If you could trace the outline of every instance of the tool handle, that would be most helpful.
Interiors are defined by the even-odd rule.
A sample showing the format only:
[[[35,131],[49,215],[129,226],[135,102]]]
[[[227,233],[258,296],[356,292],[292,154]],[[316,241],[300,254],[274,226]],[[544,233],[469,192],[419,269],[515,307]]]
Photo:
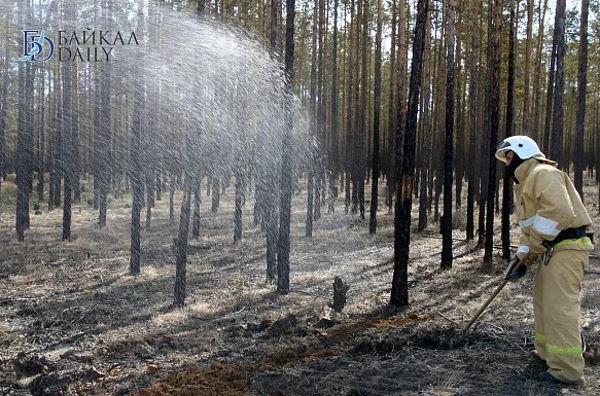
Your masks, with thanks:
[[[482,306],[478,311],[476,314],[467,325],[464,330],[468,330],[473,324],[482,314],[489,305],[498,294],[504,287],[508,282],[508,280],[503,280],[498,286],[495,290],[494,292]]]

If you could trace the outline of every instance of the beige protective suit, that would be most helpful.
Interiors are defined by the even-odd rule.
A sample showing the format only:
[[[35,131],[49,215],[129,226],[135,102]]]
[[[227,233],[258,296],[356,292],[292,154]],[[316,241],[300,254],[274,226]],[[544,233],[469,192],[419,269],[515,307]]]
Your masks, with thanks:
[[[580,313],[580,296],[584,269],[589,263],[589,251],[593,249],[592,243],[587,236],[576,239],[567,239],[557,243],[549,253],[542,244],[543,240],[552,241],[563,230],[582,226],[590,227],[591,220],[577,192],[567,175],[555,167],[553,162],[543,159],[530,158],[515,169],[515,176],[519,183],[515,185],[516,209],[522,233],[517,255],[524,262],[532,262],[531,258],[546,253],[545,259],[540,262],[534,280],[533,298],[535,321],[535,347],[540,357],[545,360],[549,368],[549,373],[562,382],[573,383],[584,383],[584,363],[579,323]]]

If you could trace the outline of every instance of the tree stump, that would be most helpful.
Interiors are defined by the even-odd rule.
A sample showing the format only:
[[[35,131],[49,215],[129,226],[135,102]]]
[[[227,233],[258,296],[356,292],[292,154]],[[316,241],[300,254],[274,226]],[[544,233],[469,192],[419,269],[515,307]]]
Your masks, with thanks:
[[[336,276],[334,279],[333,288],[333,303],[332,307],[336,312],[340,312],[344,307],[346,303],[346,294],[349,289],[348,285],[344,284],[341,278]]]

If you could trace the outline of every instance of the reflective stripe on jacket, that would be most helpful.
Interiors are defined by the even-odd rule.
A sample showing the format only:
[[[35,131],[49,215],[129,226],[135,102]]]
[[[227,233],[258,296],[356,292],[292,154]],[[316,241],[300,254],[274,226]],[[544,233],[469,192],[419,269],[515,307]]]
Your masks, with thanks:
[[[547,250],[542,244],[543,240],[552,241],[562,230],[583,226],[590,227],[591,219],[569,177],[550,163],[531,158],[523,162],[515,171],[515,176],[519,182],[514,187],[518,220],[522,231],[519,248],[517,254],[538,254],[543,253]],[[585,237],[566,243],[562,242],[554,248],[558,250],[573,249],[578,250],[592,250],[592,245],[589,238]]]

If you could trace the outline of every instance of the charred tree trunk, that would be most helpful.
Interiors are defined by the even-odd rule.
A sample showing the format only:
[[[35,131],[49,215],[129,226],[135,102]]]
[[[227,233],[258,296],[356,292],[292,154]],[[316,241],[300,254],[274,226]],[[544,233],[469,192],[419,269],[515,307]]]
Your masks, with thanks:
[[[328,206],[328,213],[333,213],[335,210],[335,202],[337,195],[336,181],[338,176],[339,166],[338,149],[338,71],[337,67],[338,57],[338,28],[337,30],[339,0],[334,0],[333,20],[332,67],[331,110],[330,108],[331,130],[331,141],[329,155],[329,180],[328,191],[329,195]]]
[[[234,225],[234,243],[237,244],[241,242],[242,236],[242,223],[243,189],[243,178],[241,169],[237,168],[235,178],[235,202]]]
[[[63,204],[63,216],[62,241],[71,239],[71,219],[72,189],[74,176],[73,167],[74,162],[73,133],[75,126],[73,122],[72,95],[72,66],[70,62],[64,63],[63,84],[63,135],[62,144],[64,177]]]
[[[316,97],[317,95],[317,37],[318,7],[319,1],[315,0],[313,10],[312,42],[311,55],[310,84],[310,95],[309,102],[311,118],[310,124],[309,153],[310,159],[307,171],[307,209],[305,233],[306,237],[312,237],[314,215],[315,179],[316,167],[315,163],[317,159],[316,148],[316,137],[318,126]]]
[[[446,92],[446,114],[445,125],[446,129],[444,159],[444,193],[443,191],[444,212],[441,223],[441,231],[443,239],[441,269],[450,269],[452,266],[453,253],[452,252],[452,198],[453,164],[454,128],[454,97],[455,75],[455,42],[456,38],[455,11],[455,0],[450,0],[447,4],[448,10],[448,38],[447,69]]]
[[[515,60],[515,49],[516,29],[517,27],[514,3],[511,3],[510,10],[509,52],[508,63],[508,77],[506,115],[506,137],[513,136],[514,114]],[[504,172],[503,183],[502,208],[501,230],[502,248],[502,255],[505,260],[510,260],[510,217],[512,202],[512,198],[511,194],[512,188],[512,181]]]
[[[277,282],[277,291],[281,294],[287,294],[289,291],[289,272],[290,238],[291,204],[292,192],[292,149],[291,144],[293,121],[289,111],[286,115],[286,122],[282,146],[282,159],[280,195],[280,216],[278,241],[277,270],[278,277]],[[287,81],[286,86],[288,95],[291,99],[292,92],[293,76],[294,48],[294,30],[295,8],[295,0],[286,0],[286,21],[285,44],[285,70]]]
[[[174,173],[170,175],[169,188],[169,215],[170,223],[173,224],[174,220],[174,199],[176,183],[176,177]]]
[[[389,68],[390,70],[389,80],[388,115],[387,140],[387,169],[386,204],[391,214],[395,182],[395,157],[396,153],[395,146],[396,141],[395,137],[396,127],[396,108],[397,104],[395,91],[397,84],[395,83],[396,79],[396,50],[397,8],[397,0],[392,0],[392,13]]]
[[[202,176],[199,172],[194,180],[194,186],[193,190],[194,196],[194,207],[192,223],[192,236],[195,238],[199,238],[200,234],[200,213],[201,191],[201,180]]]
[[[419,0],[417,6],[417,12],[411,64],[411,69],[407,118],[403,146],[405,155],[401,158],[398,146],[396,153],[397,163],[402,162],[399,181],[396,193],[396,210],[394,222],[394,268],[390,300],[390,304],[397,307],[408,305],[408,263],[409,253],[413,179],[415,170],[414,162],[415,140],[421,79],[423,54],[426,30],[426,23],[429,4],[428,0]],[[401,131],[397,131],[399,137]]]
[[[553,98],[554,96],[552,126],[551,149],[550,158],[558,162],[561,160],[561,154],[563,131],[563,108],[564,86],[565,82],[564,75],[565,47],[565,38],[566,0],[558,0],[557,4],[555,24],[556,52],[556,83]]]
[[[215,174],[214,174],[212,178],[212,195],[211,208],[211,212],[216,213],[217,213],[220,204],[221,186],[221,175]]]
[[[575,169],[574,173],[575,177],[574,184],[582,199],[584,199],[583,184],[584,156],[584,133],[586,109],[587,66],[588,50],[588,28],[589,0],[581,0],[580,42],[578,70],[577,114],[576,115],[576,130],[574,150],[573,154]]]
[[[141,226],[140,222],[141,210],[143,206],[143,182],[144,172],[140,156],[141,155],[143,136],[143,126],[142,113],[145,106],[145,86],[143,81],[139,77],[139,72],[134,67],[134,105],[131,134],[130,151],[131,164],[132,166],[130,176],[133,191],[132,204],[132,210],[130,260],[129,270],[130,274],[135,276],[140,273],[141,239]],[[138,12],[139,27],[143,30],[143,5]],[[139,56],[142,62],[144,61],[140,52]]]
[[[502,0],[494,0],[492,6],[489,11],[492,13],[492,24],[488,26],[489,32],[489,51],[491,52],[489,68],[490,70],[490,98],[488,102],[490,122],[490,135],[488,156],[489,160],[488,187],[486,209],[485,247],[484,258],[482,265],[483,272],[491,273],[493,269],[492,255],[493,251],[494,201],[497,183],[496,176],[496,159],[494,154],[496,149],[498,136],[499,124],[499,115],[501,52],[501,33],[500,28],[502,12]]]
[[[555,78],[556,70],[556,60],[557,46],[558,42],[556,20],[555,21],[555,27],[553,37],[553,41],[552,50],[550,56],[550,68],[548,72],[548,83],[547,90],[544,128],[543,145],[543,150],[545,153],[549,153],[550,147],[550,138],[553,130],[552,126],[553,116],[553,103],[556,86]],[[558,9],[556,18],[558,18]]]
[[[534,0],[527,0],[527,15],[526,34],[525,57],[525,65],[523,73],[525,77],[524,82],[523,107],[522,126],[522,131],[525,132],[533,125],[530,115],[531,112],[530,107],[530,75],[532,32],[534,9]],[[511,10],[514,5],[511,1]],[[515,29],[512,25],[510,29]]]
[[[381,99],[381,49],[382,21],[381,0],[377,0],[377,27],[376,38],[375,61],[375,79],[374,83],[373,134],[372,172],[372,187],[371,196],[370,215],[369,232],[372,234],[376,233],[377,225],[378,191],[378,182],[380,175],[379,161],[380,155],[379,145],[380,135],[380,121]]]
[[[5,158],[5,137],[7,110],[8,78],[2,78],[2,82],[0,86],[0,192],[3,190],[1,189],[4,176]],[[9,62],[8,45],[5,45],[3,56],[3,70],[7,76],[8,74]],[[8,32],[10,16],[9,11],[6,16],[5,27],[5,32]],[[0,204],[0,223],[1,221],[2,208]]]
[[[189,224],[192,189],[192,173],[190,170],[189,158],[186,168],[184,194],[181,206],[180,218],[177,242],[176,247],[177,252],[176,259],[176,270],[174,296],[174,300],[173,305],[177,307],[183,307],[186,295],[186,269],[188,245]]]

